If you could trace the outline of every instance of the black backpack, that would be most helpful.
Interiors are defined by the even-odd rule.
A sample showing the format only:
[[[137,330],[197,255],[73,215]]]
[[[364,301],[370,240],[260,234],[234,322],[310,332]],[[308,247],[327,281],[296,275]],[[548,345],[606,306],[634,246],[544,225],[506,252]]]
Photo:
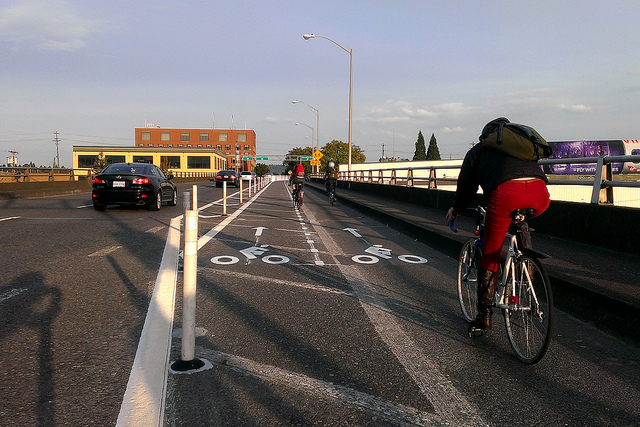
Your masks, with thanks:
[[[552,150],[544,138],[534,128],[520,124],[512,123],[506,118],[502,117],[493,120],[486,124],[479,139],[483,145],[516,158],[527,161],[536,161],[542,158],[547,158],[552,154]]]

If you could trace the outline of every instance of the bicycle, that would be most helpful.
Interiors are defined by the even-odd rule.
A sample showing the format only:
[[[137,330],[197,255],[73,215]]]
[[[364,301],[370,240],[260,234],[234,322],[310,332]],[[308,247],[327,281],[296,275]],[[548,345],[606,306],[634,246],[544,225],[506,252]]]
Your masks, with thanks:
[[[328,192],[329,200],[332,207],[336,202],[335,189],[336,186],[335,181],[329,181],[328,184]]]
[[[503,245],[503,258],[493,306],[502,310],[509,341],[518,358],[524,363],[533,364],[541,360],[550,345],[553,320],[553,294],[547,274],[540,260],[548,256],[532,249],[528,225],[525,221],[536,213],[533,209],[519,209],[511,213],[512,222]],[[460,253],[457,271],[457,287],[458,297],[463,316],[469,322],[473,321],[477,313],[477,271],[482,253],[484,238],[485,208],[479,206],[472,210],[476,212],[476,236],[466,240]],[[470,328],[469,335],[474,337],[486,333]],[[451,220],[449,225],[454,232],[458,232]]]
[[[302,183],[296,183],[293,192],[292,196],[293,198],[293,206],[296,210],[297,209],[301,207],[303,203],[304,194],[303,185]]]

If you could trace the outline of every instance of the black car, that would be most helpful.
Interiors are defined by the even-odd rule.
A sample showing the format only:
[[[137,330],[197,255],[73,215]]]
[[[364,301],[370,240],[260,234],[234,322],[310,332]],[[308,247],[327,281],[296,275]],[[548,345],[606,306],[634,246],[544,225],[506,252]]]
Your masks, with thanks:
[[[230,170],[222,170],[217,173],[215,179],[216,187],[221,187],[226,180],[227,185],[232,185],[239,188],[239,175],[236,171]]]
[[[177,186],[172,182],[173,176],[164,174],[161,169],[152,164],[140,163],[115,163],[108,166],[99,174],[92,179],[93,188],[92,193],[93,206],[95,210],[102,211],[110,204],[146,206],[150,210],[158,211],[164,201],[170,206],[175,206],[177,202]]]

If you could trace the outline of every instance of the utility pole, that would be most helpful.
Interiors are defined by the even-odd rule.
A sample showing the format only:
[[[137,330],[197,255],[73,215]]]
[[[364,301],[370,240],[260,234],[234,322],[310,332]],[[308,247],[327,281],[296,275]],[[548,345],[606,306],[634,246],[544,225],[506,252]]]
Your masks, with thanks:
[[[58,168],[60,167],[59,154],[59,144],[60,140],[58,136],[58,132],[57,131],[53,134],[55,134],[55,138],[53,140],[56,144],[56,161],[54,167]]]
[[[12,154],[11,159],[11,166],[16,167],[17,165],[17,160],[15,156],[16,154],[20,154],[16,151],[10,150],[8,151]]]

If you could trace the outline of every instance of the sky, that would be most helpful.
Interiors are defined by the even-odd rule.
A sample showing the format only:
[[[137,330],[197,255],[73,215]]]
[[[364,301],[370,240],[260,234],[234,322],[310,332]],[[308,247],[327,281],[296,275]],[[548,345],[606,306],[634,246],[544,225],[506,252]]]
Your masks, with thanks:
[[[320,147],[333,140],[348,141],[349,48],[353,60],[352,143],[362,149],[370,163],[383,156],[412,159],[419,131],[427,141],[434,133],[442,159],[461,159],[489,120],[502,116],[533,127],[548,140],[640,139],[640,1],[506,0],[285,1],[155,0],[98,2],[91,0],[0,0],[0,164],[16,150],[19,164],[53,165],[56,154],[56,131],[61,166],[72,166],[72,146],[134,146],[134,127],[153,126],[183,128],[242,128],[255,129],[259,154],[275,159],[295,147],[315,146],[311,139],[317,130]],[[303,39],[307,32],[329,38]]]

